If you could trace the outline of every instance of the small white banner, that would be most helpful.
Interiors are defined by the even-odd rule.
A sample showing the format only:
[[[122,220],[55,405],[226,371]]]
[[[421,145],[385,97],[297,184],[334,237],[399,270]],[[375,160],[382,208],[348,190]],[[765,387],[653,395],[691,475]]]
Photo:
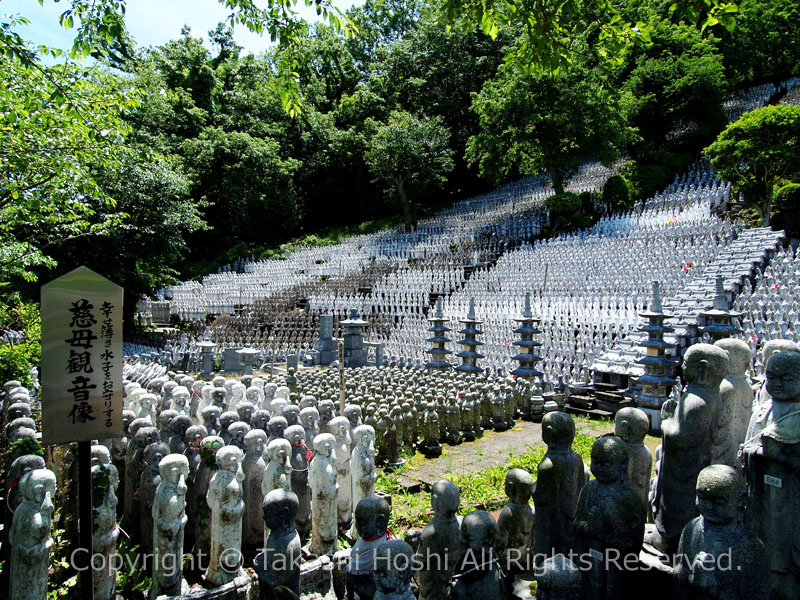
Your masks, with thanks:
[[[82,266],[41,287],[42,347],[41,391],[42,403],[42,440],[45,445],[119,437],[123,436],[122,413],[122,324],[123,288],[87,268]]]

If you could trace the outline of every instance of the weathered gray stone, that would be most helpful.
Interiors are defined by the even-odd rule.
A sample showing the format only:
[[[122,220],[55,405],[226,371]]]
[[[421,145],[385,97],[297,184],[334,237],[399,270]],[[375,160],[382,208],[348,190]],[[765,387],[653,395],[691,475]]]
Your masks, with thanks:
[[[160,594],[175,595],[181,593],[184,540],[184,534],[187,518],[185,514],[187,486],[186,482],[189,472],[189,463],[185,456],[177,454],[170,454],[161,459],[159,465],[160,479],[151,513],[154,525],[152,545],[154,552],[152,583],[150,591],[150,598],[155,600]]]

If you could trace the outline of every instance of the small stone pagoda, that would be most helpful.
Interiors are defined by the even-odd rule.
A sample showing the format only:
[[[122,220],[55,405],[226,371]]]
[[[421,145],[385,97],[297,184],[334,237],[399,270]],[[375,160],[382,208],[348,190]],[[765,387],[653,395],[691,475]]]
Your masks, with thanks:
[[[724,288],[724,280],[722,276],[716,277],[716,292],[712,308],[699,314],[705,321],[705,325],[700,328],[701,333],[708,334],[711,339],[711,344],[717,340],[731,337],[743,333],[743,329],[733,326],[732,319],[741,317],[742,313],[734,312],[730,310],[730,306]]]
[[[537,378],[544,374],[536,368],[536,363],[542,360],[542,357],[536,354],[537,348],[541,346],[541,342],[534,340],[534,336],[540,334],[542,330],[538,329],[539,318],[533,316],[530,301],[530,293],[526,293],[524,309],[520,317],[514,319],[519,325],[513,332],[519,335],[520,339],[512,343],[520,348],[520,352],[512,358],[519,362],[519,367],[511,372],[515,377],[533,381],[534,385],[533,395],[530,401],[530,407],[522,407],[521,412],[525,420],[529,419],[539,422],[544,414],[544,401],[541,388],[538,384]]]
[[[453,352],[444,346],[451,341],[445,334],[452,330],[444,324],[450,321],[443,316],[442,301],[440,297],[437,301],[434,316],[427,319],[432,324],[428,330],[434,335],[426,340],[433,346],[424,352],[431,355],[431,360],[424,365],[429,369],[434,370],[450,370],[452,366],[446,357]]]
[[[462,364],[456,367],[454,370],[469,373],[473,373],[477,374],[482,372],[481,368],[477,366],[477,360],[485,356],[477,352],[477,347],[484,344],[475,338],[483,333],[478,327],[483,321],[475,319],[475,303],[474,298],[470,298],[470,303],[467,318],[458,320],[464,325],[464,328],[458,332],[465,337],[457,342],[464,349],[456,355],[462,360]]]
[[[664,334],[674,332],[673,328],[665,325],[664,321],[672,316],[663,312],[659,281],[652,281],[652,297],[649,310],[643,312],[638,315],[648,320],[647,324],[639,327],[639,331],[649,334],[647,338],[638,345],[645,349],[646,355],[635,362],[644,366],[646,373],[637,379],[637,384],[643,388],[638,400],[638,407],[648,415],[651,431],[656,432],[660,431],[661,413],[661,407],[669,397],[671,387],[677,385],[678,381],[672,377],[673,371],[677,364],[676,360],[666,355],[666,351],[675,348],[675,344],[664,341]]]

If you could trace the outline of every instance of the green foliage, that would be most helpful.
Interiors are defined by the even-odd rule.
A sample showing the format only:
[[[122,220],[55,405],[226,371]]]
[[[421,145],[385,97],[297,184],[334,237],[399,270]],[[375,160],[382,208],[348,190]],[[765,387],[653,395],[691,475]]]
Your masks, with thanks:
[[[420,196],[432,187],[442,185],[446,180],[445,175],[453,168],[452,151],[448,146],[449,132],[438,117],[428,118],[419,118],[407,112],[393,111],[385,124],[378,125],[374,135],[370,138],[365,160],[377,181],[389,187],[400,201],[408,229],[416,225],[416,204]]]
[[[721,50],[725,58],[726,74],[732,86],[744,86],[768,81],[775,82],[795,76],[800,66],[800,46],[795,42],[797,33],[800,29],[800,4],[795,0],[780,2],[769,0],[741,0],[738,4],[739,11],[736,20],[736,28],[731,32],[716,32],[722,39]]]
[[[550,196],[545,202],[545,207],[550,211],[550,231],[555,235],[561,233],[565,233],[588,227],[592,220],[591,215],[584,213],[580,198],[577,194],[570,192]]]
[[[784,186],[776,191],[773,212],[771,222],[774,229],[779,230],[784,229],[788,237],[793,238],[800,238],[800,184],[791,183]]]
[[[730,182],[742,194],[744,203],[759,210],[765,226],[770,225],[770,210],[775,185],[781,181],[794,179],[800,172],[800,106],[782,104],[757,109],[747,113],[726,128],[713,143],[704,151],[717,173]]]
[[[586,72],[534,79],[519,71],[506,68],[497,77],[487,82],[473,100],[472,108],[480,117],[480,130],[468,141],[466,155],[469,163],[478,166],[480,174],[494,183],[525,174],[534,174],[547,170],[557,193],[563,192],[565,184],[587,158],[596,157],[608,164],[617,157],[628,133],[615,106],[616,95],[605,89]]]
[[[726,84],[722,59],[712,40],[703,38],[694,27],[678,24],[654,16],[650,18],[652,28],[652,45],[631,56],[622,72],[622,110],[629,124],[636,129],[639,138],[631,146],[631,154],[636,161],[642,164],[659,165],[664,159],[665,151],[689,151],[694,153],[714,139],[726,122],[722,104],[726,90]]]
[[[138,545],[132,543],[128,537],[120,535],[117,545],[117,554],[121,557],[124,567],[117,571],[117,592],[125,598],[141,597],[142,592],[146,593],[150,589],[152,581],[144,569],[144,562],[140,558]]]
[[[623,210],[628,210],[633,207],[633,201],[628,184],[625,178],[617,174],[609,177],[604,184],[602,192],[602,199],[611,209],[616,211]]]
[[[0,377],[3,381],[18,380],[25,386],[31,385],[30,370],[33,366],[39,368],[41,357],[41,321],[38,306],[33,303],[20,302],[19,296],[15,295],[5,300],[9,303],[3,305],[0,311],[0,330],[12,330],[21,332],[24,336],[22,342],[15,344],[0,341]]]
[[[66,240],[103,234],[119,224],[119,218],[95,219],[97,205],[113,206],[114,200],[95,180],[93,168],[98,165],[113,168],[134,152],[124,141],[130,130],[123,117],[138,103],[136,94],[120,94],[120,79],[98,68],[80,67],[70,63],[45,66],[34,60],[24,63],[2,54],[0,61],[0,133],[4,142],[0,157],[0,281],[21,277],[31,281],[37,279],[33,267],[52,267],[56,263],[49,253],[53,246]]]

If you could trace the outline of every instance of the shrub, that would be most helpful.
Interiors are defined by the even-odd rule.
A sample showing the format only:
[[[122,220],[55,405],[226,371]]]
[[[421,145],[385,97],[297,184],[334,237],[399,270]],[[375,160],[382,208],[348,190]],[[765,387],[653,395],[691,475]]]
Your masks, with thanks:
[[[608,178],[603,187],[602,196],[603,201],[613,210],[628,210],[633,207],[633,202],[629,186],[627,180],[622,176],[617,174]]]
[[[782,229],[786,231],[787,236],[791,238],[800,238],[800,184],[791,183],[780,188],[776,194],[773,206],[773,212],[771,223],[773,229],[778,230]]]

